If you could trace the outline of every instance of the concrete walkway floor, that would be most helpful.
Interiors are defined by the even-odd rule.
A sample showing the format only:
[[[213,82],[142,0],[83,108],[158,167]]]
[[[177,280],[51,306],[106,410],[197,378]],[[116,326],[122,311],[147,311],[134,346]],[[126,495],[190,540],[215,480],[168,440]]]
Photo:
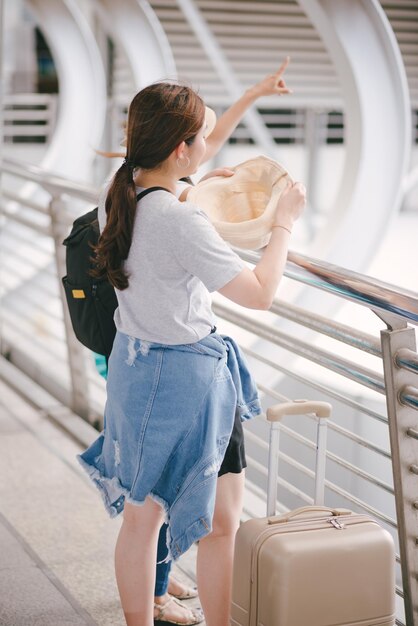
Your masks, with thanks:
[[[35,409],[0,379],[0,626],[80,626],[84,625],[119,626],[125,624],[119,602],[113,567],[113,550],[121,519],[111,520],[104,510],[100,496],[84,474],[75,458],[82,446],[73,440],[48,418],[45,412]],[[192,549],[180,561],[175,570],[176,577],[191,582],[193,577],[195,553]],[[91,428],[91,440],[97,435]]]

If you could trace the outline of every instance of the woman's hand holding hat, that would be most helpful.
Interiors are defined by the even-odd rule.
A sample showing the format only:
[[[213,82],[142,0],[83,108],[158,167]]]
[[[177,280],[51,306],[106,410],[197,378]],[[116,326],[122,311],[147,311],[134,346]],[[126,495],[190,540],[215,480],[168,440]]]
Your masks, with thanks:
[[[230,168],[224,167],[220,168],[217,168],[213,170],[212,170],[203,176],[199,181],[200,182],[216,176],[229,177],[233,175],[235,171]]]
[[[299,218],[302,213],[306,203],[306,188],[302,183],[298,182],[293,183],[289,181],[286,187],[280,197],[277,204],[275,219],[273,224],[273,228],[280,227],[291,232],[294,222]]]

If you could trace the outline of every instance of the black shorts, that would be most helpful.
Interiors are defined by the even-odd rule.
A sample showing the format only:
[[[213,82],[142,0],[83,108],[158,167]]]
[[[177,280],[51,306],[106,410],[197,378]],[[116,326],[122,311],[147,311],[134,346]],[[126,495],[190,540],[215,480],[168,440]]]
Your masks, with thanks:
[[[231,435],[222,464],[218,473],[218,477],[219,477],[227,473],[241,473],[243,469],[247,466],[245,455],[244,437],[243,426],[238,411],[236,411],[233,429]]]

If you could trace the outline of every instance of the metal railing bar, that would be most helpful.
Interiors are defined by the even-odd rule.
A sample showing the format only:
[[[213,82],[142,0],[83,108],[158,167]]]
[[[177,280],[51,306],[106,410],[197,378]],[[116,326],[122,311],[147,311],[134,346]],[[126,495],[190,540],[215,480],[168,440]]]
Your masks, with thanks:
[[[301,490],[296,487],[284,479],[278,477],[277,482],[277,486],[286,489],[290,493],[298,497],[307,503],[311,505],[314,503],[314,498],[306,494]]]
[[[258,390],[261,391],[270,397],[273,397],[281,402],[286,402],[291,400],[286,396],[268,387],[256,380],[256,385]]]
[[[349,462],[345,460],[343,460],[332,452],[327,452],[327,458],[333,461],[337,464],[363,479],[382,489],[392,495],[394,495],[394,488],[387,483],[384,482],[372,475],[367,472],[356,467]]]
[[[247,429],[245,429],[245,439],[248,439],[252,441],[261,448],[268,451],[269,449],[269,444],[263,439],[262,438],[251,431]],[[262,419],[264,418],[259,418]]]
[[[370,450],[390,460],[391,460],[391,456],[390,452],[361,437],[330,420],[327,423],[330,429],[348,438],[357,444]],[[257,382],[257,387],[269,396],[282,401],[290,401],[290,399]],[[309,414],[305,414],[311,419],[315,419],[315,417]]]
[[[258,322],[249,318],[245,315],[232,310],[222,305],[214,304],[213,307],[216,314],[225,319],[236,324],[242,328],[251,332],[262,338],[266,339],[272,343],[281,347],[295,354],[305,358],[373,390],[381,394],[385,394],[384,377],[366,368],[359,366],[355,363],[339,357],[327,351],[317,348],[313,349],[309,344],[286,334],[264,323]]]
[[[304,474],[308,476],[309,478],[314,479],[315,477],[315,472],[306,466],[300,463],[283,452],[278,452],[279,459],[281,459],[289,465]],[[308,443],[311,444],[311,442]],[[267,473],[267,468],[266,471]]]
[[[359,436],[329,419],[327,423],[329,428],[335,432],[351,440],[355,443],[370,450],[383,457],[391,461],[391,456],[390,452]],[[280,394],[257,382],[258,389],[261,390],[268,395],[282,401],[290,401],[290,399]],[[310,414],[306,414],[307,417],[315,420],[315,416]],[[281,428],[285,429],[286,428],[283,424]],[[305,443],[310,442],[307,438]],[[314,446],[311,442],[309,445]],[[302,437],[299,434],[298,437]]]
[[[56,274],[55,259],[51,252],[39,246],[34,245],[30,246],[30,240],[20,238],[17,242],[15,237],[12,242],[10,238],[4,237],[2,240],[2,250],[9,253],[13,253],[14,257],[20,261],[23,267],[28,267],[33,271],[34,267],[30,262],[31,260],[28,255],[26,250],[26,254],[19,249],[18,246],[26,246],[31,248],[30,253],[36,253],[39,257],[39,266],[35,268],[37,272],[41,272],[51,276]]]
[[[382,513],[377,510],[358,498],[357,498],[341,488],[327,480],[325,482],[325,486],[332,491],[343,497],[354,504],[355,504],[373,516],[388,524],[390,526],[397,529],[397,525],[396,521]]]
[[[18,195],[3,188],[2,193],[3,197],[20,205],[35,211],[44,215],[48,215],[49,213],[48,206],[42,205],[34,202],[24,197]]]
[[[327,480],[325,482],[325,487],[338,494],[367,512],[374,517],[384,522],[388,525],[396,529],[397,529],[396,521],[374,508],[367,504],[363,501],[353,496],[343,489]],[[315,473],[304,466],[297,467],[293,459],[284,454],[280,457],[290,465],[294,467],[310,477],[314,479]],[[265,476],[267,476],[267,469],[262,465],[253,459],[247,459],[247,463],[256,469]],[[289,491],[294,494],[311,503],[313,502],[313,498],[311,498],[299,490],[289,483],[290,487]],[[278,478],[277,483],[287,488],[287,481]]]
[[[41,349],[43,355],[49,358],[57,359],[60,364],[63,359],[65,359],[66,355],[63,351],[60,355],[60,353],[50,348],[45,346],[45,340],[43,343],[32,333],[28,332],[28,330],[22,330],[21,335],[31,340],[33,347],[37,349]],[[16,325],[8,324],[16,330],[20,328]],[[6,341],[7,343],[8,335],[4,334]]]
[[[358,444],[390,460],[391,460],[391,453],[377,446],[371,442],[360,437],[354,433],[337,424],[333,420],[328,420],[328,427],[332,430],[348,438]],[[290,401],[290,399],[257,382],[257,387],[267,395],[281,401]],[[314,417],[307,413],[307,417],[314,419]]]
[[[42,169],[34,165],[24,164],[18,160],[7,158],[2,161],[2,170],[7,173],[28,180],[39,183],[48,190],[53,190],[61,194],[66,194],[72,196],[76,196],[80,199],[85,200],[92,203],[96,203],[99,196],[99,190],[82,183],[73,182],[58,175],[53,174]]]
[[[53,320],[59,322],[63,322],[63,315],[57,311],[51,311],[50,306],[60,300],[59,296],[52,289],[52,287],[48,289],[44,289],[43,285],[32,285],[29,289],[27,285],[28,277],[24,277],[16,272],[16,276],[22,281],[17,285],[9,285],[6,283],[0,283],[0,287],[4,288],[4,295],[0,297],[0,301],[6,298],[13,297],[18,302],[29,302],[35,307],[37,311],[42,313]],[[39,292],[42,291],[42,301],[39,301]],[[22,288],[26,289],[26,293],[22,291]],[[29,311],[28,318],[31,313]]]
[[[13,228],[5,228],[3,232],[4,238],[3,236],[4,241],[8,241],[7,240],[5,235],[10,235],[13,239],[26,244],[31,245],[35,249],[40,250],[45,253],[49,255],[52,260],[54,257],[54,253],[53,242],[49,234],[45,234],[42,238],[38,238],[34,240],[32,232],[30,235],[26,236],[26,231],[21,231],[19,232],[12,227]],[[33,227],[29,226],[28,228],[30,229]]]
[[[315,478],[315,473],[304,465],[293,459],[284,453],[280,451],[278,454],[281,459],[294,468],[303,473],[311,478]],[[259,463],[259,465],[264,468],[262,473],[267,476],[268,472],[267,468]],[[258,463],[254,459],[250,459],[252,463]],[[255,435],[252,432],[251,435]],[[251,436],[250,439],[254,439]],[[261,468],[259,471],[261,472]],[[280,478],[277,479],[280,480]]]
[[[359,476],[360,477],[385,490],[394,495],[394,490],[391,486],[365,471],[357,468],[347,461],[329,451],[326,452],[326,457]],[[281,424],[281,430],[289,436],[310,448],[314,450],[316,449],[316,444],[283,424]],[[368,448],[367,442],[358,442]],[[374,451],[380,452],[380,449]]]
[[[306,311],[300,307],[275,300],[270,311],[293,322],[339,341],[376,356],[381,357],[380,341],[371,335],[356,330],[346,325],[331,320],[325,317],[312,313]]]
[[[43,235],[51,236],[50,226],[43,226],[39,224],[35,224],[29,220],[22,216],[9,213],[9,211],[2,206],[2,216],[6,219],[14,220],[13,221],[29,228]]]
[[[326,458],[331,460],[338,464],[341,467],[353,473],[361,478],[386,491],[392,495],[394,495],[394,490],[392,486],[382,481],[373,475],[352,465],[349,461],[345,460],[331,452],[327,450],[326,454]],[[316,450],[316,444],[302,435],[301,435],[288,426],[281,424],[280,431],[286,434],[293,439],[313,450]],[[261,448],[268,450],[269,447],[266,441],[254,433],[246,429],[245,434],[246,437]],[[282,456],[285,458],[280,451],[278,457]]]
[[[13,237],[13,241],[11,241],[12,237],[3,236],[2,241],[2,248],[4,251],[13,252],[14,255],[23,261],[28,261],[28,257],[23,255],[17,247],[21,245],[24,246],[31,246],[31,250],[44,257],[42,262],[45,264],[52,265],[54,264],[54,259],[52,251],[47,250],[36,243],[32,245],[30,243],[30,239],[23,238]]]
[[[46,276],[46,278],[55,280],[59,285],[59,279],[56,272],[54,261],[52,258],[47,258],[43,259],[39,267],[35,268],[37,273],[33,273],[33,266],[26,264],[28,258],[21,253],[16,252],[14,256],[20,264],[20,267],[13,267],[13,278],[18,278],[24,283],[28,280],[29,276],[25,273],[21,273],[31,268],[30,280],[33,281],[40,277]],[[59,297],[56,290],[54,290],[53,286],[47,283],[42,285],[43,292],[49,295]],[[2,249],[6,252],[13,252],[15,251],[6,244]],[[4,267],[5,271],[9,267],[5,263]]]
[[[45,347],[44,343],[42,343],[36,338],[27,334],[28,333],[21,333],[28,337],[29,337],[33,343],[32,345],[37,348],[42,349],[42,354],[46,355],[48,358],[52,358],[56,360],[60,365],[67,365],[66,355],[64,354],[61,355]],[[5,341],[5,345],[7,345],[8,337],[7,335],[4,335]],[[10,351],[7,348],[5,353],[13,352],[13,344]]]
[[[289,278],[335,295],[358,304],[385,312],[390,312],[410,321],[414,324],[418,324],[418,294],[414,292],[344,268],[290,251],[288,257],[284,275]],[[241,258],[254,264],[258,262],[261,254],[236,249]]]
[[[403,388],[399,394],[399,401],[403,404],[408,406],[414,409],[414,410],[418,410],[418,389],[410,385],[408,385]]]
[[[313,498],[312,498],[306,494],[290,483],[278,477],[277,480],[277,484],[286,488],[289,492],[298,497],[309,504],[313,504]],[[260,473],[267,478],[267,470],[265,466],[251,458],[247,458],[247,464],[254,469]]]
[[[399,350],[396,355],[396,363],[398,367],[401,367],[418,374],[418,354],[408,349],[404,348]]]
[[[57,339],[56,337],[49,337],[50,341],[46,342],[44,337],[43,341],[34,334],[33,330],[30,326],[27,319],[22,317],[17,322],[15,317],[12,319],[4,314],[3,317],[3,337],[7,338],[7,325],[19,333],[19,336],[24,336],[32,341],[36,347],[41,348],[44,353],[57,358],[62,359],[64,358],[67,363],[67,351],[62,341],[62,338]],[[57,351],[51,350],[51,342],[55,342]]]
[[[28,289],[27,283],[28,279],[32,280],[36,280],[37,274],[29,277],[18,271],[18,268],[13,268],[15,272],[13,279],[19,278],[20,282],[18,285],[9,286],[6,282],[0,282],[0,284],[5,290],[5,295],[9,296],[12,294],[18,298],[24,299],[29,295],[30,291],[38,291],[42,289],[43,298],[47,297],[56,300],[60,300],[59,296],[54,289],[52,285],[48,286],[43,284],[38,285],[32,284]],[[35,305],[41,310],[48,311],[48,315],[50,311],[46,308],[42,309],[44,303],[36,302]],[[25,295],[21,295],[21,287],[26,289]],[[59,319],[63,319],[62,314]],[[7,265],[4,269],[7,270]],[[53,276],[56,280],[56,275]],[[53,317],[56,317],[55,313]]]
[[[291,252],[289,255],[286,276],[307,284],[315,285],[316,288],[339,294],[343,293],[344,297],[360,304],[386,312],[388,311],[407,319],[413,323],[418,325],[418,295],[411,291],[399,288],[379,280],[367,277],[355,272],[341,268]]]
[[[391,460],[391,454],[387,451],[371,442],[360,437],[354,433],[337,424],[333,420],[328,420],[328,427],[335,432],[351,440],[355,443],[372,451],[387,459]],[[257,387],[270,396],[283,401],[283,396],[257,383]],[[307,414],[308,418],[315,419],[312,415]],[[286,401],[290,400],[288,397]]]
[[[51,349],[49,342],[47,345],[35,335],[33,333],[33,329],[29,328],[24,328],[21,323],[16,323],[13,319],[5,318],[3,315],[3,335],[6,345],[8,340],[7,331],[7,325],[21,336],[25,336],[31,343],[45,355],[54,357],[61,366],[64,365],[69,367],[67,351],[65,345],[62,341],[62,337],[51,337],[55,342],[55,349]],[[82,369],[75,366],[74,371],[78,373],[83,373]],[[28,327],[28,322],[25,318],[21,318],[23,323]]]
[[[311,388],[321,392],[325,396],[331,397],[339,401],[345,405],[358,410],[381,422],[387,424],[388,421],[386,417],[351,399],[321,384],[308,379],[287,368],[283,367],[260,355],[245,346],[241,346],[244,353],[282,373],[297,381],[305,384]],[[271,394],[271,395],[281,400],[280,394],[276,396],[277,391]]]
[[[30,218],[24,216],[19,213],[15,213],[9,210],[7,206],[3,205],[2,210],[2,214],[4,217],[12,222],[23,224],[28,228],[32,230],[38,231],[46,237],[51,239],[52,235],[52,227],[50,222],[47,224],[43,225],[31,220]],[[74,216],[70,216],[68,213],[60,216],[62,219],[56,223],[57,228],[61,227],[62,231],[62,240],[70,231],[71,225],[74,220]],[[14,237],[19,239],[18,233],[13,233]],[[24,239],[24,237],[20,237],[20,239]],[[48,213],[44,214],[48,216]]]
[[[32,297],[28,291],[25,293],[21,291],[18,295],[15,290],[13,294],[15,300],[19,303],[30,303],[31,307],[30,314],[37,313],[42,313],[53,323],[59,323],[63,324],[63,316],[58,313],[44,306],[44,302],[39,301],[39,296],[32,295]],[[18,307],[9,305],[9,309],[11,312],[16,311],[21,312]],[[58,337],[55,332],[50,334],[57,338]],[[57,296],[54,300],[60,300]],[[62,336],[58,338],[62,340]],[[35,291],[35,286],[32,290]],[[48,330],[50,333],[50,328]]]
[[[267,500],[266,494],[266,490],[260,487],[254,483],[246,476],[246,490],[250,492],[258,499],[263,502],[264,506],[265,511],[265,504]],[[244,503],[243,512],[252,517],[254,517],[254,511]],[[288,509],[280,504],[278,508],[283,512],[287,511]]]
[[[391,454],[387,451],[371,442],[360,437],[354,433],[348,430],[332,421],[328,421],[328,427],[332,430],[348,438],[353,441],[359,445],[368,449],[390,460],[391,460]]]
[[[407,431],[407,435],[417,440],[418,440],[418,430],[412,428],[408,428]]]
[[[339,495],[367,511],[372,515],[385,522],[392,527],[397,528],[396,521],[366,503],[358,498],[356,498],[340,487],[328,480],[325,480],[325,486]],[[299,463],[284,453],[279,453],[279,457],[290,466],[313,479],[315,478],[315,472]],[[264,467],[265,475],[267,475],[267,469],[263,466],[260,467]]]

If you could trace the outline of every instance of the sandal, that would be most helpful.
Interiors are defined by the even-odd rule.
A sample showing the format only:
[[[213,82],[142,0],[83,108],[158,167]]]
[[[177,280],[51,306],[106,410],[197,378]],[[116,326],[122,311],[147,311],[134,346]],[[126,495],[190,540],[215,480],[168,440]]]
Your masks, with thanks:
[[[186,608],[183,604],[172,596],[165,604],[160,604],[154,603],[154,609],[158,611],[157,615],[154,616],[154,626],[166,625],[170,624],[178,626],[193,626],[202,622],[203,622],[204,618],[203,614],[200,610],[187,608],[191,616],[188,621],[181,621],[183,622],[168,620],[164,620],[165,613],[170,604],[175,603],[184,608]]]
[[[169,591],[169,594],[175,598],[179,600],[186,600],[198,597],[198,590],[196,586],[192,587],[185,585],[176,580],[171,579],[175,582],[183,587],[183,588],[182,592],[176,593]]]

